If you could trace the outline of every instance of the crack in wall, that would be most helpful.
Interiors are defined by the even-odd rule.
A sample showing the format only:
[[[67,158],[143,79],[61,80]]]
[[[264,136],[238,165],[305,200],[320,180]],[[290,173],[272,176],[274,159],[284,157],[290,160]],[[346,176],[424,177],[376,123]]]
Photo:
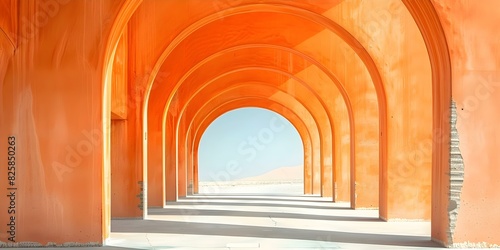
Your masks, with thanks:
[[[450,145],[450,158],[449,162],[450,166],[449,198],[448,213],[449,222],[448,241],[449,246],[453,246],[453,239],[456,226],[457,219],[460,207],[460,197],[463,185],[464,177],[464,164],[462,155],[460,151],[459,144],[460,143],[459,138],[458,132],[456,127],[457,119],[456,105],[453,99],[451,104],[450,121],[451,126]]]

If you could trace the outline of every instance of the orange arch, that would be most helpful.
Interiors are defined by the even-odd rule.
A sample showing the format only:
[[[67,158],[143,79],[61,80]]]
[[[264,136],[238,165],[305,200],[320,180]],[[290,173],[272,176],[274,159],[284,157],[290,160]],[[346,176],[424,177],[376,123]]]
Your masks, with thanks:
[[[231,71],[223,73],[215,77],[216,76],[206,77],[212,79],[206,83],[202,83],[205,85],[214,81],[219,78],[227,76],[227,74],[238,72],[240,73],[245,70],[254,69],[258,69],[258,67],[250,67],[247,69],[235,69]],[[193,86],[195,86],[204,80],[200,78],[199,74],[196,74],[197,78],[191,82],[187,83],[184,84],[190,87],[188,89],[197,88]],[[202,75],[204,71],[213,71],[218,72],[218,70],[216,70],[212,67],[210,67],[205,70],[202,70]],[[296,79],[298,78],[288,73],[287,76],[288,77]],[[180,91],[183,89],[179,89],[180,92],[185,95],[189,95],[186,93],[190,93],[191,92]],[[261,70],[276,71],[273,69],[263,69]],[[256,74],[250,74],[246,77],[252,77]],[[194,98],[193,94],[192,96],[191,94],[190,100]],[[175,109],[183,109],[176,106]],[[233,64],[233,68],[239,67],[234,65]],[[182,78],[186,79],[186,76]],[[180,100],[177,97],[176,100]],[[237,80],[233,79],[231,79],[235,81]],[[240,80],[244,80],[243,78]],[[273,77],[268,77],[271,78]]]
[[[437,140],[433,137],[432,180],[432,222],[431,235],[433,239],[446,245],[451,243],[448,233],[450,228],[448,210],[448,195],[451,189],[447,184],[449,181],[448,171],[449,172],[450,119],[451,91],[452,82],[451,73],[451,65],[448,44],[440,20],[432,3],[430,0],[422,1],[402,0],[412,16],[420,30],[427,48],[431,65],[432,73],[433,107],[433,126],[434,136],[441,136]]]
[[[209,105],[215,105],[223,100],[219,98],[229,98],[228,95],[233,95],[233,98],[239,98],[234,94],[241,96],[253,95],[260,96],[266,96],[269,98],[276,98],[281,101],[288,97],[289,101],[288,104],[300,105],[306,108],[307,112],[311,113],[315,122],[318,127],[321,140],[320,148],[322,159],[325,152],[325,145],[330,142],[324,140],[324,134],[328,132],[329,129],[322,126],[320,120],[315,113],[322,111],[317,109],[305,102],[310,98],[305,97],[299,98],[295,98],[280,89],[268,84],[252,82],[253,83],[241,83],[234,86],[211,96],[209,95],[200,95],[200,98],[202,105],[192,107],[193,113],[188,110],[184,119],[192,122],[197,118],[189,119],[192,117],[200,116],[201,112],[208,109]],[[321,174],[329,176],[331,181],[332,176],[332,172],[323,172],[319,172],[321,180],[320,183],[323,185],[322,181],[326,178],[321,178]],[[186,139],[182,136],[186,134],[183,129],[180,133],[181,135],[179,142]],[[320,171],[325,167],[325,162],[321,161],[320,167]],[[181,168],[185,167],[184,162],[179,162],[179,167]],[[322,191],[317,189],[312,192],[320,192]],[[189,124],[186,128],[189,129]],[[179,193],[183,194],[181,190]],[[285,96],[280,96],[280,94]]]
[[[219,108],[230,103],[237,102],[240,100],[251,100],[252,102],[247,105],[261,105],[258,103],[273,103],[285,107],[294,115],[297,116],[307,129],[307,133],[311,139],[312,160],[313,164],[312,168],[309,170],[312,178],[319,178],[319,169],[321,154],[321,140],[319,128],[310,112],[297,101],[292,98],[285,99],[281,98],[277,98],[276,100],[271,100],[261,95],[251,95],[244,97],[241,96],[234,98],[234,91],[229,90],[218,95],[218,101],[212,97],[212,101],[207,102],[206,108],[201,108],[195,115],[189,124],[187,132],[194,131],[194,144],[196,145],[201,137],[202,133],[200,129],[201,124],[206,124],[207,126],[215,119],[214,115]],[[295,103],[300,107],[291,106],[290,103]],[[310,185],[311,193],[313,192],[312,182]],[[298,128],[300,126],[295,123],[292,123]],[[316,170],[315,174],[311,173]],[[318,186],[315,190],[319,190]],[[243,87],[248,87],[249,85]]]
[[[192,124],[192,126],[187,133],[195,134],[191,136],[192,140],[187,140],[187,147],[192,153],[192,155],[188,155],[187,165],[193,173],[193,184],[194,193],[198,193],[198,180],[197,176],[198,170],[198,153],[199,143],[204,133],[210,124],[223,114],[235,109],[247,107],[254,107],[261,108],[273,111],[283,116],[293,125],[294,125],[300,136],[303,144],[304,156],[304,194],[312,194],[312,158],[313,150],[312,146],[313,142],[309,130],[306,125],[296,113],[281,104],[271,101],[266,98],[240,98],[225,103],[215,108],[213,108],[211,113],[199,124]]]
[[[369,71],[374,79],[379,79],[376,81],[380,83],[380,78],[377,72],[372,60],[368,60],[369,57],[367,53],[366,54],[366,55],[362,57],[366,62],[367,59],[369,64],[373,66],[372,68],[368,67]],[[158,72],[160,65],[177,45],[171,45],[164,53],[163,55],[158,62],[153,73]],[[356,40],[353,38],[348,34],[347,34],[340,32],[342,35],[343,33],[342,37],[350,37],[352,38],[351,43],[355,43],[358,45],[354,46],[351,45],[351,47],[354,47],[356,52],[362,54],[367,51],[361,50],[360,49],[359,43],[353,42]],[[324,20],[324,18],[319,18],[319,20],[322,20],[321,23],[330,25],[329,29],[330,27],[333,31],[334,30],[342,27],[338,27],[338,25],[333,25],[331,24],[331,20]],[[186,37],[197,29],[200,28],[195,26],[196,28],[191,27],[191,28],[186,29],[190,31],[186,34],[178,36],[181,37],[185,36]],[[179,41],[172,43],[175,44],[179,44],[181,40],[177,40]],[[382,117],[383,115],[386,112],[382,112]],[[384,135],[384,133],[382,133],[382,138]],[[201,21],[199,22],[203,23],[205,22]],[[385,101],[381,102],[385,104]],[[382,121],[386,119],[381,119]],[[373,77],[374,75],[377,77]],[[382,153],[385,151],[381,151]],[[383,106],[385,105],[380,105]]]
[[[167,181],[167,200],[176,200],[177,185],[176,178],[177,175],[175,157],[176,159],[177,155],[173,150],[173,147],[167,147],[166,148],[166,154],[172,157],[165,157],[170,161],[166,163]],[[288,97],[287,100],[288,102],[287,107],[291,107],[290,102],[291,104],[300,105],[294,109],[302,107],[301,111],[301,115],[309,115],[309,119],[310,123],[314,124],[313,126],[317,128],[316,122],[307,109],[300,104],[292,97]],[[226,93],[225,97],[231,99],[241,98],[241,96],[234,91],[226,90],[225,93]],[[168,116],[169,120],[167,123],[167,130],[172,131],[174,127],[173,123],[174,121],[172,116]],[[319,162],[321,157],[319,154],[319,157],[313,160],[317,163],[315,165],[317,170],[319,170]],[[196,117],[204,117],[199,115],[201,113],[197,111],[197,115],[195,118],[191,119],[191,123],[196,123],[197,119]],[[316,128],[317,134],[313,133],[313,137],[318,141],[320,140],[319,132]],[[264,94],[254,93],[254,94],[264,98],[269,97],[269,95]],[[276,97],[278,102],[283,102],[283,98],[286,97],[286,93],[285,95],[280,97]],[[199,110],[205,110],[205,112],[209,112],[209,109],[200,108]],[[316,171],[315,176],[319,176],[319,171]],[[247,85],[247,87],[255,87],[255,85]],[[174,140],[169,140],[169,144],[173,143]],[[183,179],[185,177],[180,175],[179,179]],[[219,102],[221,101],[220,99],[221,93],[219,93]],[[254,89],[254,92],[259,91],[259,89]],[[318,151],[321,149],[319,144],[318,147]],[[243,91],[241,87],[239,91]],[[315,189],[319,190],[319,186]],[[172,151],[168,152],[169,148]],[[180,191],[179,194],[183,195]],[[250,93],[246,93],[247,96]],[[228,96],[229,94],[234,96]],[[183,185],[183,183],[178,183]],[[268,89],[271,87],[267,87]]]
[[[277,70],[274,68],[279,68],[268,62],[265,58],[270,56],[277,51],[289,54],[294,57],[287,60],[294,62],[295,66],[292,72],[296,72],[305,67],[299,62],[307,63],[317,67],[328,80],[329,78],[333,86],[337,86],[346,106],[347,111],[351,121],[353,120],[352,110],[352,106],[349,101],[349,97],[340,81],[327,69],[316,60],[310,56],[302,52],[282,46],[263,44],[246,44],[228,48],[211,55],[199,62],[183,75],[177,83],[178,88],[174,91],[187,95],[187,90],[182,90],[182,85],[186,86],[190,90],[202,82],[204,86],[213,82],[222,77],[238,72],[240,73],[251,68],[259,68],[256,66],[261,64],[271,68],[266,70]],[[332,95],[325,90],[321,90],[320,86],[316,82],[306,83],[302,79],[300,82],[308,88],[317,93],[315,94],[327,111],[328,118],[331,124],[335,124],[331,107],[327,107],[324,100],[330,98]],[[234,62],[227,66],[221,62],[223,60],[218,58],[230,57]],[[349,188],[341,189],[345,192],[340,198],[342,201],[348,199]],[[224,73],[219,73],[218,68],[211,65],[224,65]],[[248,58],[238,57],[242,54],[246,56],[250,54],[254,59],[247,63]],[[293,79],[300,79],[292,74],[287,73],[285,77]],[[328,196],[333,195],[332,188],[327,187],[323,193],[332,192]],[[340,157],[333,157],[337,165],[340,165]],[[340,186],[349,180],[344,180],[338,179],[339,185]],[[334,174],[334,181],[337,182],[337,176]],[[205,78],[211,80],[203,83]],[[337,136],[332,141],[339,140]],[[255,75],[250,75],[249,78],[257,76]],[[193,94],[189,100],[194,99]],[[279,66],[282,67],[289,67],[287,65]],[[270,52],[263,53],[262,50]],[[332,143],[334,147],[337,143]],[[342,153],[338,151],[338,156]],[[340,175],[341,171],[336,171]],[[262,60],[256,58],[262,57]],[[355,128],[351,126],[351,130]],[[176,100],[180,99],[177,96]],[[352,130],[351,134],[355,133]]]
[[[325,73],[329,75],[329,78],[331,78],[335,79],[335,77],[333,77],[333,75],[331,73],[327,72]],[[193,85],[191,84],[187,85],[191,87]],[[149,134],[152,135],[151,131]],[[151,139],[151,136],[150,137]]]
[[[383,152],[382,150],[381,152]],[[383,134],[383,133],[382,132],[382,134]]]
[[[248,71],[253,75],[258,75],[251,72],[268,71],[277,74],[282,74],[299,83],[294,91],[299,95],[307,93],[311,93],[311,98],[306,98],[302,100],[308,100],[312,105],[320,107],[319,116],[317,120],[319,124],[325,123],[325,128],[321,129],[325,135],[324,146],[324,156],[334,153],[329,146],[334,143],[333,136],[334,136],[333,119],[330,124],[331,117],[329,117],[327,107],[321,101],[314,103],[315,97],[319,99],[316,93],[308,89],[303,81],[287,73],[270,69],[255,67],[252,68],[240,69],[236,71],[230,71],[214,79],[203,85],[204,86],[195,92],[195,94],[189,94],[190,97],[184,106],[180,110],[180,118],[183,118],[184,111],[190,104],[192,100],[199,100],[198,95],[204,96],[219,91],[217,86],[221,86],[225,87],[229,84],[233,85],[233,83],[225,81],[221,76],[230,76],[235,73],[240,73],[244,71]],[[333,187],[328,185],[323,185],[322,193],[327,197],[331,197],[333,193]],[[331,170],[327,169],[323,175],[323,183],[332,182],[331,178],[332,178]],[[329,162],[324,162],[325,166],[333,163],[326,157],[323,158]],[[279,86],[278,89],[287,90],[287,86]],[[258,83],[266,85],[273,86],[275,83]],[[183,99],[179,97],[178,100],[183,104]],[[189,84],[190,88],[194,88],[191,84]],[[203,95],[201,91],[206,91]],[[331,132],[331,136],[327,134]],[[245,80],[251,80],[250,78]],[[329,180],[326,179],[328,176]]]
[[[385,138],[386,140],[384,133],[382,133],[381,142],[381,148],[384,143]],[[383,157],[381,157],[381,162],[382,162],[381,166],[385,166],[385,164],[383,164],[383,161],[387,159]],[[385,119],[381,119],[381,123],[384,123],[385,121]],[[381,126],[382,132],[384,131],[384,126]],[[381,153],[383,154],[385,152],[382,148]],[[444,163],[444,161],[441,161],[441,163]],[[436,83],[436,81],[433,82]],[[405,4],[407,4],[406,2]],[[432,58],[431,60],[433,60]],[[436,86],[435,84],[434,86]],[[443,125],[442,123],[441,125]],[[441,174],[440,176],[442,176]]]
[[[229,16],[245,13],[260,12],[271,12],[292,15],[314,22],[332,31],[344,40],[358,55],[365,64],[373,79],[379,97],[385,105],[385,96],[380,75],[374,62],[364,47],[348,32],[341,26],[329,19],[319,14],[295,7],[282,5],[258,4],[248,4],[250,5],[238,6],[225,11],[224,13],[216,13],[202,19],[188,27],[172,41],[162,54],[158,60],[154,67],[149,81],[149,85],[152,85],[157,74],[167,58],[178,45],[194,32],[204,26],[216,20],[223,19]],[[176,89],[180,86],[176,84],[169,96],[167,100],[167,106],[171,102]],[[146,100],[147,102],[149,98],[151,89],[151,86],[147,89]]]
[[[122,5],[116,17],[113,21],[106,43],[104,50],[103,60],[102,79],[103,79],[102,90],[102,131],[101,135],[103,139],[102,152],[103,157],[102,166],[102,219],[102,236],[103,242],[109,237],[111,217],[111,210],[110,206],[111,200],[111,188],[110,184],[111,176],[111,158],[110,154],[111,146],[110,130],[111,124],[111,85],[113,69],[113,65],[116,51],[121,35],[127,26],[128,22],[136,10],[142,2],[142,0],[125,0]],[[144,214],[142,215],[145,217],[147,213],[147,200],[144,200],[143,207]],[[147,195],[146,183],[144,191]],[[143,171],[147,171],[147,168],[143,168]]]

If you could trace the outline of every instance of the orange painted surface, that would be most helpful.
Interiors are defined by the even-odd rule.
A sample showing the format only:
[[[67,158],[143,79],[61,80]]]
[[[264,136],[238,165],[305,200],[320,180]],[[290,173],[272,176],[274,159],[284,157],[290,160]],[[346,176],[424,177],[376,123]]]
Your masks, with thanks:
[[[123,119],[127,119],[127,110],[128,104],[127,100],[128,96],[128,56],[128,33],[124,32],[121,36],[115,52],[115,56],[113,60],[111,91],[111,118],[116,120]]]
[[[1,42],[9,43],[13,46],[18,46],[18,30],[19,26],[18,21],[18,13],[19,3],[15,1],[5,0],[0,2],[0,25],[1,29],[0,32],[0,36],[4,36],[5,41]],[[21,37],[23,43],[28,37]],[[5,45],[6,47],[2,46],[1,49],[9,47]]]
[[[452,235],[454,243],[464,243],[468,242],[477,243],[483,242],[500,245],[500,237],[498,233],[500,204],[500,183],[497,178],[500,174],[498,166],[500,162],[500,157],[497,152],[500,143],[498,125],[498,107],[500,107],[500,58],[497,51],[500,44],[497,33],[500,20],[499,9],[499,2],[489,0],[478,3],[435,1],[434,5],[442,22],[448,43],[451,60],[453,85],[452,99],[457,103],[457,129],[459,133],[460,147],[464,163],[464,180],[456,229]]]
[[[442,25],[431,1],[425,1],[419,2],[415,1],[403,0],[403,2],[413,17],[421,32],[426,44],[432,70],[433,114],[433,119],[432,172],[432,192],[431,235],[433,240],[440,242],[444,245],[451,244],[447,235],[450,230],[449,212],[448,214],[450,188],[449,184],[450,138],[450,118],[448,114],[450,113],[451,91],[452,86],[450,58],[446,38],[444,34]]]
[[[142,218],[142,212],[140,195],[141,191],[141,184],[138,182],[142,180],[142,177],[141,169],[129,163],[134,160],[130,158],[129,146],[128,139],[130,138],[127,134],[128,127],[127,125],[127,121],[119,120],[113,120],[111,124],[111,142],[113,146],[111,150],[111,218]]]
[[[133,120],[138,118],[135,110],[133,90],[129,90],[128,77],[128,52],[127,33],[125,32],[121,37],[116,50],[113,65],[113,74],[111,90],[111,198],[111,218],[140,218],[143,216],[141,195],[142,191],[142,171],[138,156],[133,151],[138,149],[136,141],[141,139],[136,137],[137,125],[141,124]]]
[[[6,2],[17,4],[18,16],[13,12],[9,24],[14,19],[23,21],[18,28],[18,41],[15,55],[4,65],[4,41],[0,50],[1,71],[0,109],[0,139],[6,143],[9,136],[15,136],[16,180],[11,187],[16,187],[15,216],[5,209],[0,219],[3,228],[0,232],[0,241],[8,243],[11,234],[4,230],[14,216],[16,242],[37,242],[44,245],[50,242],[61,244],[66,242],[99,243],[106,237],[105,216],[103,169],[103,83],[102,74],[104,45],[112,25],[109,21],[115,19],[122,1],[108,1],[93,5],[80,1],[52,1],[55,7],[48,11],[41,5],[48,1],[1,1],[2,8]],[[7,166],[2,170],[0,187],[4,190],[10,185],[7,181]],[[2,195],[0,205],[6,208],[11,205],[6,195]],[[2,158],[7,156],[7,146],[2,146]],[[4,29],[3,20],[0,33],[12,28]],[[1,20],[5,17],[2,11]]]
[[[387,219],[430,219],[430,183],[431,179],[432,135],[431,117],[432,105],[430,65],[426,53],[426,49],[418,29],[402,2],[395,0],[382,3],[356,1],[338,6],[339,10],[333,10],[326,15],[338,22],[356,37],[369,50],[383,81],[384,92],[387,97],[387,128],[382,127],[381,133],[387,135],[387,146],[382,144],[381,152],[385,152],[386,157],[383,161],[381,173],[388,173],[381,176],[381,217]],[[369,18],[359,20],[352,18],[343,18],[342,11],[359,11],[361,15]],[[377,133],[376,129],[371,131],[361,128],[362,133]],[[395,38],[386,34],[401,34]],[[369,23],[373,26],[362,26],[363,22]],[[381,51],[392,51],[389,55]]]
[[[176,151],[175,136],[172,132],[172,135],[164,137],[164,152],[165,184],[165,201],[176,201],[178,197],[178,180],[178,172],[176,164]],[[175,125],[175,121],[172,116],[167,116],[167,120],[165,122],[165,131],[174,131]]]
[[[498,182],[499,169],[497,120],[499,65],[496,26],[500,15],[497,1],[487,0],[476,3],[429,0],[348,1],[334,0],[314,1],[258,0],[226,1],[184,0],[158,1],[150,0],[96,1],[34,0],[21,1],[1,0],[0,5],[0,140],[16,137],[16,213],[16,242],[62,243],[66,242],[101,243],[108,237],[110,217],[141,217],[141,200],[152,206],[163,206],[165,202],[186,194],[188,182],[197,181],[197,143],[207,125],[224,111],[241,106],[262,106],[286,114],[299,130],[310,155],[311,177],[304,191],[323,194],[337,201],[350,201],[355,208],[380,207],[380,216],[387,219],[432,219],[432,237],[444,243],[500,244],[497,228],[500,224]],[[457,103],[460,146],[465,165],[464,182],[456,227],[448,239],[449,148],[449,117],[450,97]],[[141,180],[149,192],[140,200]],[[11,217],[0,216],[0,225],[8,225]],[[0,241],[8,241],[6,230],[0,230]],[[8,207],[9,199],[0,199],[0,207]],[[11,184],[2,180],[0,189],[6,190]],[[7,173],[3,171],[0,179],[7,180]]]

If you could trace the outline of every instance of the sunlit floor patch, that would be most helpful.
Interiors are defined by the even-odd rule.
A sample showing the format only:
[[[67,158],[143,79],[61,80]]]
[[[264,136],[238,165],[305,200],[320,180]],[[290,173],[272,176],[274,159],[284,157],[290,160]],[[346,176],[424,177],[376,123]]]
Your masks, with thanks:
[[[165,208],[150,208],[147,220],[113,220],[111,237],[107,246],[135,249],[296,249],[424,249],[441,248],[435,243],[430,240],[430,222],[385,222],[379,219],[377,210],[352,210],[347,203],[332,203],[329,199],[316,196],[228,194],[217,194],[188,196],[176,202],[166,204]]]

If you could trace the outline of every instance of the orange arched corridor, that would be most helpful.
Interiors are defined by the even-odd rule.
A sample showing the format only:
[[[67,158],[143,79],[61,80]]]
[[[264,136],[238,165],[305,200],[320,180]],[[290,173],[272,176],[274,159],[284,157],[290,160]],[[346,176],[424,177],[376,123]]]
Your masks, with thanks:
[[[500,59],[495,49],[500,44],[495,30],[500,17],[496,0],[476,2],[432,0],[322,1],[248,0],[231,1],[179,0],[165,1],[143,0],[30,0],[26,1],[0,0],[0,20],[1,137],[5,142],[5,164],[0,187],[7,192],[0,204],[5,210],[0,222],[7,230],[0,230],[0,241],[11,244],[26,242],[63,244],[69,242],[102,244],[109,236],[111,218],[146,218],[148,207],[163,207],[166,203],[198,191],[198,145],[203,132],[220,114],[242,107],[259,107],[275,111],[289,120],[299,132],[304,146],[304,193],[327,197],[333,202],[348,201],[353,209],[379,209],[379,217],[385,220],[431,220],[432,239],[446,246],[500,246],[497,229],[500,224],[499,168],[500,158],[496,152],[500,142],[496,116],[500,103],[497,91]]]

